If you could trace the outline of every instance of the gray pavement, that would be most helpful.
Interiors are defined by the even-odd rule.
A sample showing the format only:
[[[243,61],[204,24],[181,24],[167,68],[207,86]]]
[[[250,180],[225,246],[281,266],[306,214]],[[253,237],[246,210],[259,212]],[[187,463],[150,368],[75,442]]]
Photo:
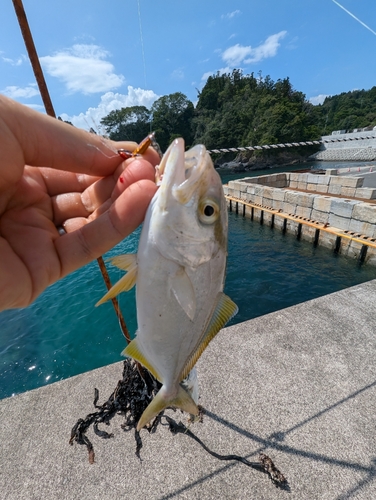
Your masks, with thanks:
[[[104,440],[88,432],[95,446],[96,462],[90,466],[85,446],[68,445],[71,427],[78,419],[93,411],[93,387],[100,389],[100,402],[107,398],[121,376],[122,363],[115,364],[33,391],[0,402],[0,497],[6,499],[150,499],[369,499],[376,498],[376,393],[376,280],[346,290],[264,316],[223,330],[206,350],[198,364],[202,404],[208,412],[202,424],[194,424],[192,429],[211,449],[223,454],[237,454],[255,461],[260,451],[267,453],[289,480],[290,491],[278,490],[266,476],[239,463],[221,462],[210,456],[194,441],[183,435],[174,436],[162,426],[152,436],[143,430],[142,462],[134,455],[135,443],[132,433],[125,433],[120,429],[121,417],[117,416],[106,430],[114,432],[114,439]]]
[[[365,166],[346,168],[342,168],[338,169],[338,175],[352,176],[359,177],[364,177],[363,187],[376,188],[376,167],[373,165],[365,165]]]

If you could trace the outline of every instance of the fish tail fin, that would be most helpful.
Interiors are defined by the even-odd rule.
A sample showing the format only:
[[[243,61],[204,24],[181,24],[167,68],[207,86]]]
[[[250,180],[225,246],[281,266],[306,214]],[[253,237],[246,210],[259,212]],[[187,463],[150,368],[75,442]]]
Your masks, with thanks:
[[[137,429],[138,431],[146,425],[164,409],[171,406],[182,409],[184,411],[193,415],[198,415],[199,411],[197,406],[186,390],[180,385],[179,386],[178,394],[174,397],[170,398],[166,395],[164,385],[160,390],[145,410],[142,415],[137,425]]]

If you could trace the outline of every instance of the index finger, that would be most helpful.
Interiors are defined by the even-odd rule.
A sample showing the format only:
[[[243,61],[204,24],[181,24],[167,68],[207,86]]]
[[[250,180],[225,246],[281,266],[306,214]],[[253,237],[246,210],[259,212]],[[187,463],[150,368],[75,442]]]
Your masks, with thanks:
[[[98,135],[92,134],[38,112],[9,99],[4,96],[0,96],[0,126],[2,149],[2,157],[0,165],[8,167],[12,165],[15,169],[10,169],[16,177],[20,175],[19,170],[26,164],[33,166],[43,166],[61,170],[98,176],[110,175],[118,165],[122,162],[122,158],[117,154],[117,144]],[[120,146],[131,151],[138,145],[133,142],[125,142]],[[149,156],[153,164],[155,164],[154,154],[149,152]],[[10,178],[14,182],[14,178],[11,173]]]

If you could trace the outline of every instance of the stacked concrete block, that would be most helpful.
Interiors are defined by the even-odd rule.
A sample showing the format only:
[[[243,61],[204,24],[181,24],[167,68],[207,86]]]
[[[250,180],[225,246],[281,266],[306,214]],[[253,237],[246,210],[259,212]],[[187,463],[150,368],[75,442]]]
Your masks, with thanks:
[[[264,225],[270,225],[273,215],[262,208],[275,210],[282,213],[282,217],[274,214],[274,227],[283,229],[285,223],[283,214],[289,215],[318,222],[339,230],[346,231],[350,236],[359,235],[376,240],[376,204],[367,203],[353,198],[376,199],[376,189],[362,188],[363,178],[332,175],[317,175],[310,173],[301,174],[297,173],[288,173],[244,179],[240,181],[230,181],[228,186],[224,186],[225,193],[246,202],[252,203],[258,206],[253,209],[246,206],[245,215],[250,217],[253,211],[253,220],[260,221],[262,212]],[[355,242],[349,238],[342,237],[341,242],[340,253],[351,256],[358,256],[363,244]],[[333,250],[337,243],[337,235],[326,231],[320,231],[319,244]],[[302,240],[314,241],[316,234],[316,226],[311,227],[303,223],[301,233]],[[286,229],[288,233],[297,234],[300,221],[286,219]],[[367,256],[367,262],[373,259],[376,266],[376,250],[369,246]],[[338,196],[344,196],[349,197],[344,199]],[[240,204],[239,212],[243,210]]]
[[[324,223],[328,223],[329,216],[331,203],[332,198],[325,196],[316,196],[314,200],[312,212],[312,219],[319,222]]]
[[[253,182],[264,185],[269,186],[273,186],[278,188],[282,188],[287,186],[288,185],[288,181],[287,176],[284,172],[279,174],[272,174],[268,175],[260,176],[253,178]]]
[[[376,189],[369,188],[365,188],[361,187],[362,188],[357,188],[355,191],[355,196],[356,198],[365,199],[376,199]]]
[[[356,231],[356,229],[363,229],[362,233],[373,238],[376,238],[376,205],[372,205],[364,202],[359,202],[354,208],[352,215],[352,220],[350,226],[350,230]],[[369,230],[369,233],[365,231],[365,230]]]
[[[354,200],[345,200],[337,198],[333,198],[331,201],[328,221],[330,225],[343,230],[350,230],[350,223],[354,209],[359,202]]]

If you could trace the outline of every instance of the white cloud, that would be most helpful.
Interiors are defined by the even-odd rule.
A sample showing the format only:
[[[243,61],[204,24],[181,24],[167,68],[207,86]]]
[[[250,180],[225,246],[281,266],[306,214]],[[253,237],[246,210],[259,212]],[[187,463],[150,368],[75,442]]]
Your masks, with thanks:
[[[222,19],[231,19],[236,16],[241,14],[241,12],[240,10],[236,10],[229,13],[222,15],[221,16]]]
[[[310,98],[309,101],[310,102],[314,105],[318,105],[323,103],[327,97],[330,97],[330,95],[321,94]]]
[[[109,58],[109,53],[105,50],[97,45],[91,44],[75,44],[70,48],[59,51],[52,56],[45,56],[40,58],[41,63],[48,74],[64,82],[68,91],[73,92],[80,92],[84,94],[90,94],[108,91],[119,87],[124,83],[125,79],[123,75],[115,74],[113,65],[104,59]]]
[[[30,84],[30,85],[26,87],[8,86],[4,89],[0,91],[0,93],[7,96],[8,97],[16,100],[22,98],[30,98],[39,95],[39,91],[36,86],[36,84]]]
[[[2,61],[7,63],[13,66],[20,66],[23,62],[27,60],[27,59],[25,55],[21,55],[19,58],[15,59],[8,58],[3,56],[1,56]]]
[[[86,112],[71,116],[65,113],[60,114],[62,119],[72,122],[77,127],[89,130],[91,127],[100,132],[100,120],[114,110],[124,107],[128,107],[138,105],[142,105],[148,108],[160,97],[151,90],[145,90],[128,86],[128,94],[123,94],[111,92],[108,92],[101,96],[100,102],[97,107],[90,107]]]
[[[277,53],[277,51],[280,46],[280,41],[287,33],[285,30],[270,36],[265,41],[265,42],[254,48],[250,46],[244,46],[237,44],[225,50],[222,55],[222,59],[231,67],[235,67],[244,64],[249,64],[259,62],[267,58],[274,57]]]
[[[175,80],[183,80],[184,78],[184,73],[181,69],[177,69],[172,72],[171,77]]]

